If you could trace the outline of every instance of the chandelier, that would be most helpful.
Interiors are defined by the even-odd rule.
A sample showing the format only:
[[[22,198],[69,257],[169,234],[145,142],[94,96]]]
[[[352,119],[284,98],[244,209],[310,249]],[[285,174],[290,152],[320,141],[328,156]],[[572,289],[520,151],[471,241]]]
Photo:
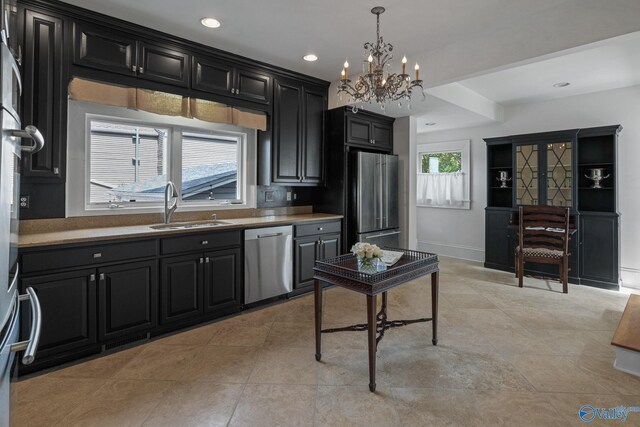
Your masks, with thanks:
[[[354,84],[349,78],[349,63],[345,61],[337,91],[340,98],[345,94],[350,97],[351,102],[357,104],[352,107],[354,113],[360,109],[364,109],[364,104],[374,102],[378,103],[384,112],[386,103],[398,101],[398,106],[402,107],[402,100],[407,102],[409,111],[411,107],[411,98],[412,90],[419,87],[424,101],[425,97],[422,88],[422,82],[419,78],[419,65],[415,63],[415,77],[413,81],[406,71],[407,56],[402,57],[402,72],[398,74],[389,72],[393,57],[393,45],[384,42],[380,32],[380,16],[386,9],[379,6],[371,9],[371,13],[376,15],[377,25],[377,36],[375,44],[367,41],[364,45],[366,59],[363,63],[363,74],[358,77]]]

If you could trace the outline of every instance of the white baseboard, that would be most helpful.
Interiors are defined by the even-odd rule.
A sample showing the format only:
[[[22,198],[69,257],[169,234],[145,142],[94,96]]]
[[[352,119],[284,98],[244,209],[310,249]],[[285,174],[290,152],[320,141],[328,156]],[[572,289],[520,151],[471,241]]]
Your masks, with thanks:
[[[485,258],[484,249],[461,245],[451,244],[439,242],[427,241],[418,241],[418,250],[433,253],[444,256],[472,261],[483,262]]]
[[[621,272],[622,286],[632,288],[640,289],[640,269],[630,268],[626,267],[622,267]]]

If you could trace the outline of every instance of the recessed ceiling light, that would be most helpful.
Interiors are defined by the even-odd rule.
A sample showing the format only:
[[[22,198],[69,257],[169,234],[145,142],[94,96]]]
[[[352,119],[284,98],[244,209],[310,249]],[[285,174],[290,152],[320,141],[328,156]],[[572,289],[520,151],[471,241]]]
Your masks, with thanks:
[[[316,61],[319,58],[314,54],[308,54],[303,57],[303,58],[305,61],[312,62]]]
[[[221,23],[216,18],[210,17],[206,17],[201,19],[201,23],[206,27],[211,28],[217,28],[221,26]]]
[[[569,86],[571,84],[568,82],[560,82],[552,85],[556,88],[561,88]]]
[[[437,124],[436,122],[428,122],[424,124],[427,126],[433,126]]]

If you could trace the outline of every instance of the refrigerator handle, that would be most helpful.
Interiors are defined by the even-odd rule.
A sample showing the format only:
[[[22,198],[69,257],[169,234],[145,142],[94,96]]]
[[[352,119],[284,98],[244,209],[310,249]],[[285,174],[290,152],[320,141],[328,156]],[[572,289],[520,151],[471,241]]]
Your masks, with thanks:
[[[10,346],[10,351],[15,352],[24,350],[25,352],[22,358],[22,364],[29,365],[34,361],[41,333],[41,320],[42,320],[40,304],[36,293],[32,287],[28,287],[25,294],[19,296],[19,301],[24,301],[29,300],[31,304],[31,321],[32,327],[29,338],[28,340],[15,343]]]
[[[379,177],[380,175],[379,196],[379,201],[380,219],[379,228],[386,228],[386,199],[386,169],[387,171],[386,163],[386,159],[385,155],[380,155],[380,170]]]

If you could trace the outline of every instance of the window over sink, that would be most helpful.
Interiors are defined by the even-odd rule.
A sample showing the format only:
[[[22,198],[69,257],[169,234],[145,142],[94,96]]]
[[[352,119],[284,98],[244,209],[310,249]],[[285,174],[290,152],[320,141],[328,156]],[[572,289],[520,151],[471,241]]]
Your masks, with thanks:
[[[179,210],[217,209],[232,205],[236,208],[250,207],[248,193],[255,194],[255,174],[248,174],[248,145],[255,152],[255,130],[179,117],[166,116],[122,108],[75,101],[70,101],[67,195],[67,215],[73,216],[115,213],[157,212],[164,207],[164,190],[169,179],[176,185],[179,197]]]

